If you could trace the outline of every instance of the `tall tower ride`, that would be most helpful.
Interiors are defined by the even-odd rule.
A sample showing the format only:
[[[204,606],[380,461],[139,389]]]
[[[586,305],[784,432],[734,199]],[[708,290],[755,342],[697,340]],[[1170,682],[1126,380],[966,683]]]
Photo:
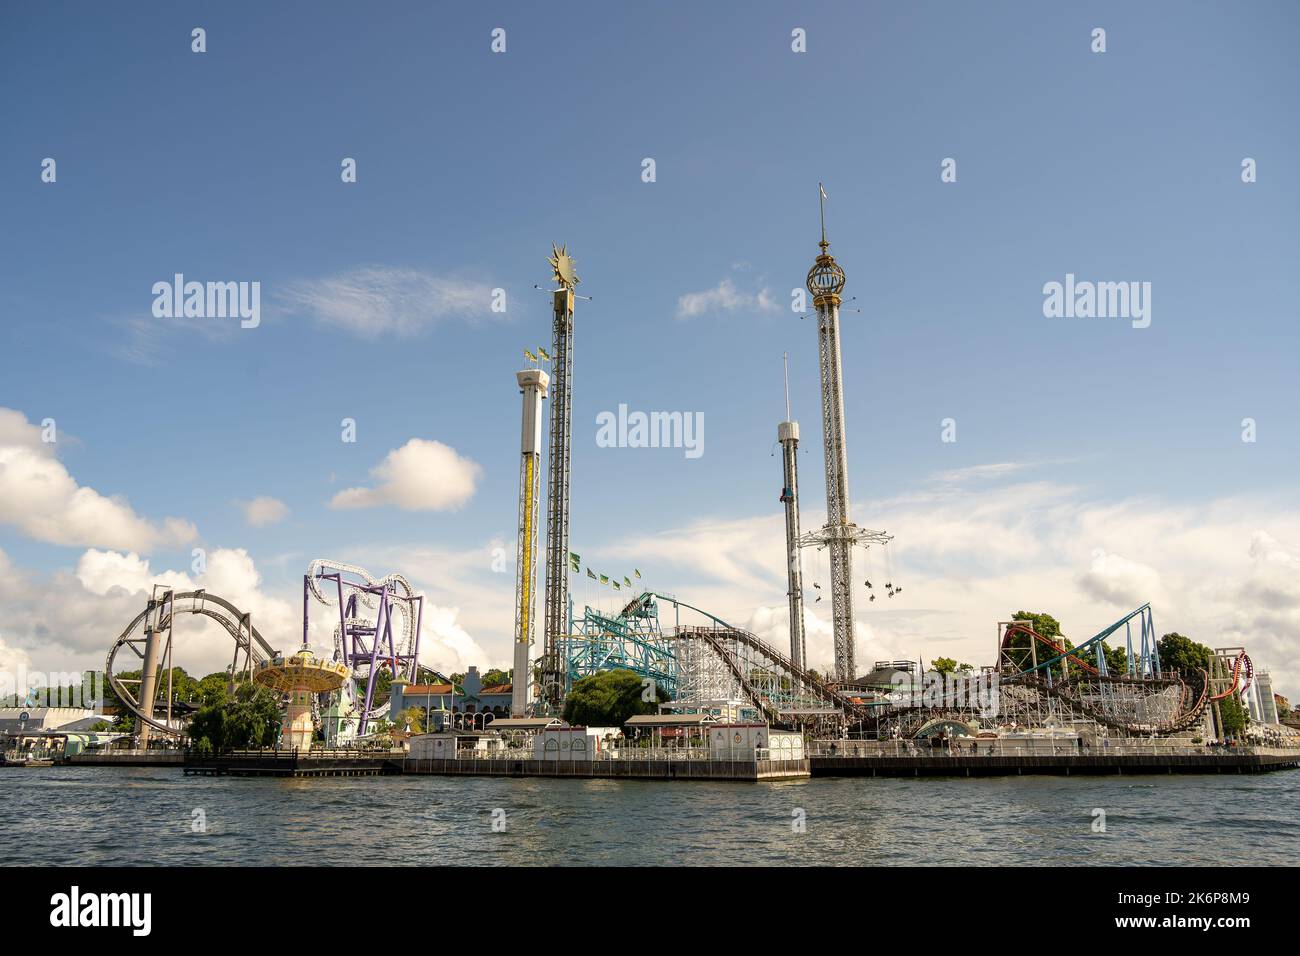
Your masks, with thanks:
[[[819,182],[819,202],[821,210],[821,251],[807,275],[806,286],[812,296],[817,315],[826,481],[827,519],[824,528],[804,536],[802,544],[829,548],[836,681],[852,681],[856,675],[855,628],[852,593],[852,548],[856,543],[887,542],[889,535],[857,527],[850,519],[839,321],[840,296],[845,284],[845,272],[828,252],[824,215],[825,190]]]
[[[522,395],[521,457],[517,557],[515,642],[513,662],[511,716],[527,715],[532,679],[529,662],[535,627],[534,616],[536,581],[538,499],[542,434],[542,400],[547,397],[549,378],[546,372],[536,367],[518,371],[516,378]]]
[[[580,282],[574,270],[574,261],[562,246],[554,247],[549,259],[557,288],[553,290],[552,399],[549,441],[549,456],[544,642],[542,661],[542,693],[544,706],[552,712],[558,711],[563,693],[564,669],[561,646],[569,631],[569,601],[570,463],[572,416],[572,383],[575,286]]]
[[[791,419],[788,378],[788,352],[785,357],[785,380],[786,420],[778,424],[778,439],[782,447],[783,465],[783,486],[780,500],[785,506],[786,552],[788,571],[788,595],[790,627],[791,661],[799,668],[806,668],[806,651],[803,613],[802,586],[799,550],[801,534],[800,529],[797,454],[799,438],[799,424]]]

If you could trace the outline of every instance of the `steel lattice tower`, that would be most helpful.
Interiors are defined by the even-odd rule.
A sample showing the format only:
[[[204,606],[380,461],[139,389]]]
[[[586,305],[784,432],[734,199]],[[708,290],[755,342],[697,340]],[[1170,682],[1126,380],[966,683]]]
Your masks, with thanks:
[[[569,560],[573,346],[575,287],[579,280],[574,272],[574,263],[563,247],[554,247],[550,260],[558,288],[553,290],[552,399],[550,427],[547,517],[547,552],[542,687],[543,705],[552,712],[558,712],[564,691],[565,665],[563,643],[569,634]]]
[[[852,549],[855,544],[889,540],[889,536],[858,527],[851,521],[848,485],[839,320],[840,296],[845,284],[845,272],[828,252],[824,218],[825,191],[818,185],[822,206],[820,252],[808,273],[806,284],[817,314],[826,482],[827,520],[822,530],[805,535],[801,544],[828,548],[830,552],[831,587],[836,681],[852,681],[856,675],[855,644],[852,586]]]
[[[520,485],[518,527],[514,668],[512,678],[511,716],[525,716],[528,710],[532,677],[529,664],[535,629],[534,618],[536,579],[538,506],[540,472],[542,415],[541,402],[547,395],[549,375],[538,367],[518,371],[516,378],[523,398],[522,406]]]
[[[778,439],[782,447],[783,467],[783,486],[780,500],[785,507],[786,552],[788,571],[788,591],[791,661],[798,668],[806,668],[806,648],[803,615],[802,583],[799,548],[801,535],[800,528],[797,453],[799,438],[799,424],[791,419],[788,380],[788,356],[787,352],[785,385],[786,407],[786,420],[778,424]]]

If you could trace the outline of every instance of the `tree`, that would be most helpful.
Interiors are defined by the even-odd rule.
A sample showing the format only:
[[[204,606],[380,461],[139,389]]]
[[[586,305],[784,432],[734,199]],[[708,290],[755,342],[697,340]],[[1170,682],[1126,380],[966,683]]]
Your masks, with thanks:
[[[565,720],[572,725],[620,727],[633,716],[641,714],[654,714],[657,710],[657,703],[667,699],[662,690],[656,688],[652,700],[643,700],[645,685],[642,678],[634,672],[625,668],[600,672],[577,680],[565,701],[563,715]]]
[[[953,658],[942,657],[931,661],[931,669],[945,676],[957,672],[962,672],[973,671],[974,667],[968,663],[959,663]]]
[[[411,734],[421,734],[425,732],[423,723],[425,718],[424,709],[413,706],[405,709],[398,715],[395,726],[403,730],[409,726]]]
[[[1248,721],[1248,714],[1235,695],[1230,695],[1219,702],[1219,710],[1223,732],[1226,737],[1239,737],[1245,732]]]
[[[1032,667],[1035,659],[1042,662],[1056,656],[1046,645],[1039,643],[1035,650],[1031,650],[1031,644],[1035,639],[1023,631],[1016,631],[1011,637],[1008,643],[1008,648],[1011,659],[1019,670],[1024,671]],[[1045,612],[1030,612],[1021,610],[1012,615],[1012,621],[1023,621],[1039,635],[1068,650],[1073,650],[1073,644],[1062,636],[1059,622],[1051,615]],[[1059,679],[1062,675],[1062,662],[1058,662],[1049,668],[1054,679]]]
[[[220,752],[238,749],[273,746],[277,740],[280,721],[280,705],[276,696],[269,691],[250,682],[243,682],[232,693],[200,708],[190,722],[188,732],[193,748],[205,752]]]
[[[1201,672],[1210,673],[1214,656],[1211,649],[1173,631],[1163,636],[1157,643],[1157,650],[1163,671],[1177,670],[1183,680],[1192,691],[1194,698],[1199,697],[1204,684]]]
[[[495,668],[490,670],[482,676],[482,686],[487,687],[509,683],[511,682],[511,677],[510,672]]]

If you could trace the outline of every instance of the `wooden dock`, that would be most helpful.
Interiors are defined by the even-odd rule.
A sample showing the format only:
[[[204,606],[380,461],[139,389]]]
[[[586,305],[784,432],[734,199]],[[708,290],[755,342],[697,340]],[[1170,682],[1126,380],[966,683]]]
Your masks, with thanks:
[[[184,775],[219,776],[316,777],[353,776],[380,776],[402,773],[402,755],[388,752],[368,753],[360,751],[330,751],[303,753],[292,751],[247,751],[205,756],[190,754],[185,755],[183,769]]]

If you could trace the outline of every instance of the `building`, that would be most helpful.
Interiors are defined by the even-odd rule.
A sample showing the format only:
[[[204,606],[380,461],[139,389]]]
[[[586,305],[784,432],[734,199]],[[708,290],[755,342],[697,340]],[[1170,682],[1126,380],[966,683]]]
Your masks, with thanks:
[[[874,663],[872,670],[851,681],[837,686],[841,693],[857,703],[881,703],[897,699],[894,695],[911,695],[922,688],[921,670],[915,661],[878,661]]]
[[[109,719],[86,708],[32,707],[1,707],[0,712],[0,733],[14,734],[53,730],[85,730],[97,723]]]
[[[449,683],[423,684],[413,684],[399,678],[390,684],[390,718],[395,722],[406,709],[415,708],[421,711],[424,717],[423,726],[428,730],[439,729],[451,723],[450,717],[455,711],[457,697],[454,686]]]
[[[485,731],[440,731],[432,733],[414,735],[409,738],[409,757],[414,760],[455,759],[485,757],[502,748],[502,740],[497,734]]]
[[[1249,693],[1251,700],[1251,714],[1259,722],[1267,724],[1279,724],[1279,716],[1274,693],[1272,687],[1271,677],[1268,671],[1260,670],[1256,675]]]
[[[403,711],[413,707],[423,712],[425,729],[463,728],[470,729],[483,729],[495,720],[510,717],[513,692],[512,684],[506,683],[484,686],[477,668],[471,665],[459,687],[450,683],[412,684],[402,680],[394,680],[390,686],[390,719],[395,721]]]
[[[717,760],[749,760],[762,759],[785,760],[804,760],[804,739],[802,733],[794,731],[772,730],[764,723],[717,723],[708,727],[710,757]]]
[[[540,731],[533,739],[533,759],[549,761],[562,760],[593,760],[603,751],[612,749],[614,741],[623,738],[619,728],[549,727]]]

